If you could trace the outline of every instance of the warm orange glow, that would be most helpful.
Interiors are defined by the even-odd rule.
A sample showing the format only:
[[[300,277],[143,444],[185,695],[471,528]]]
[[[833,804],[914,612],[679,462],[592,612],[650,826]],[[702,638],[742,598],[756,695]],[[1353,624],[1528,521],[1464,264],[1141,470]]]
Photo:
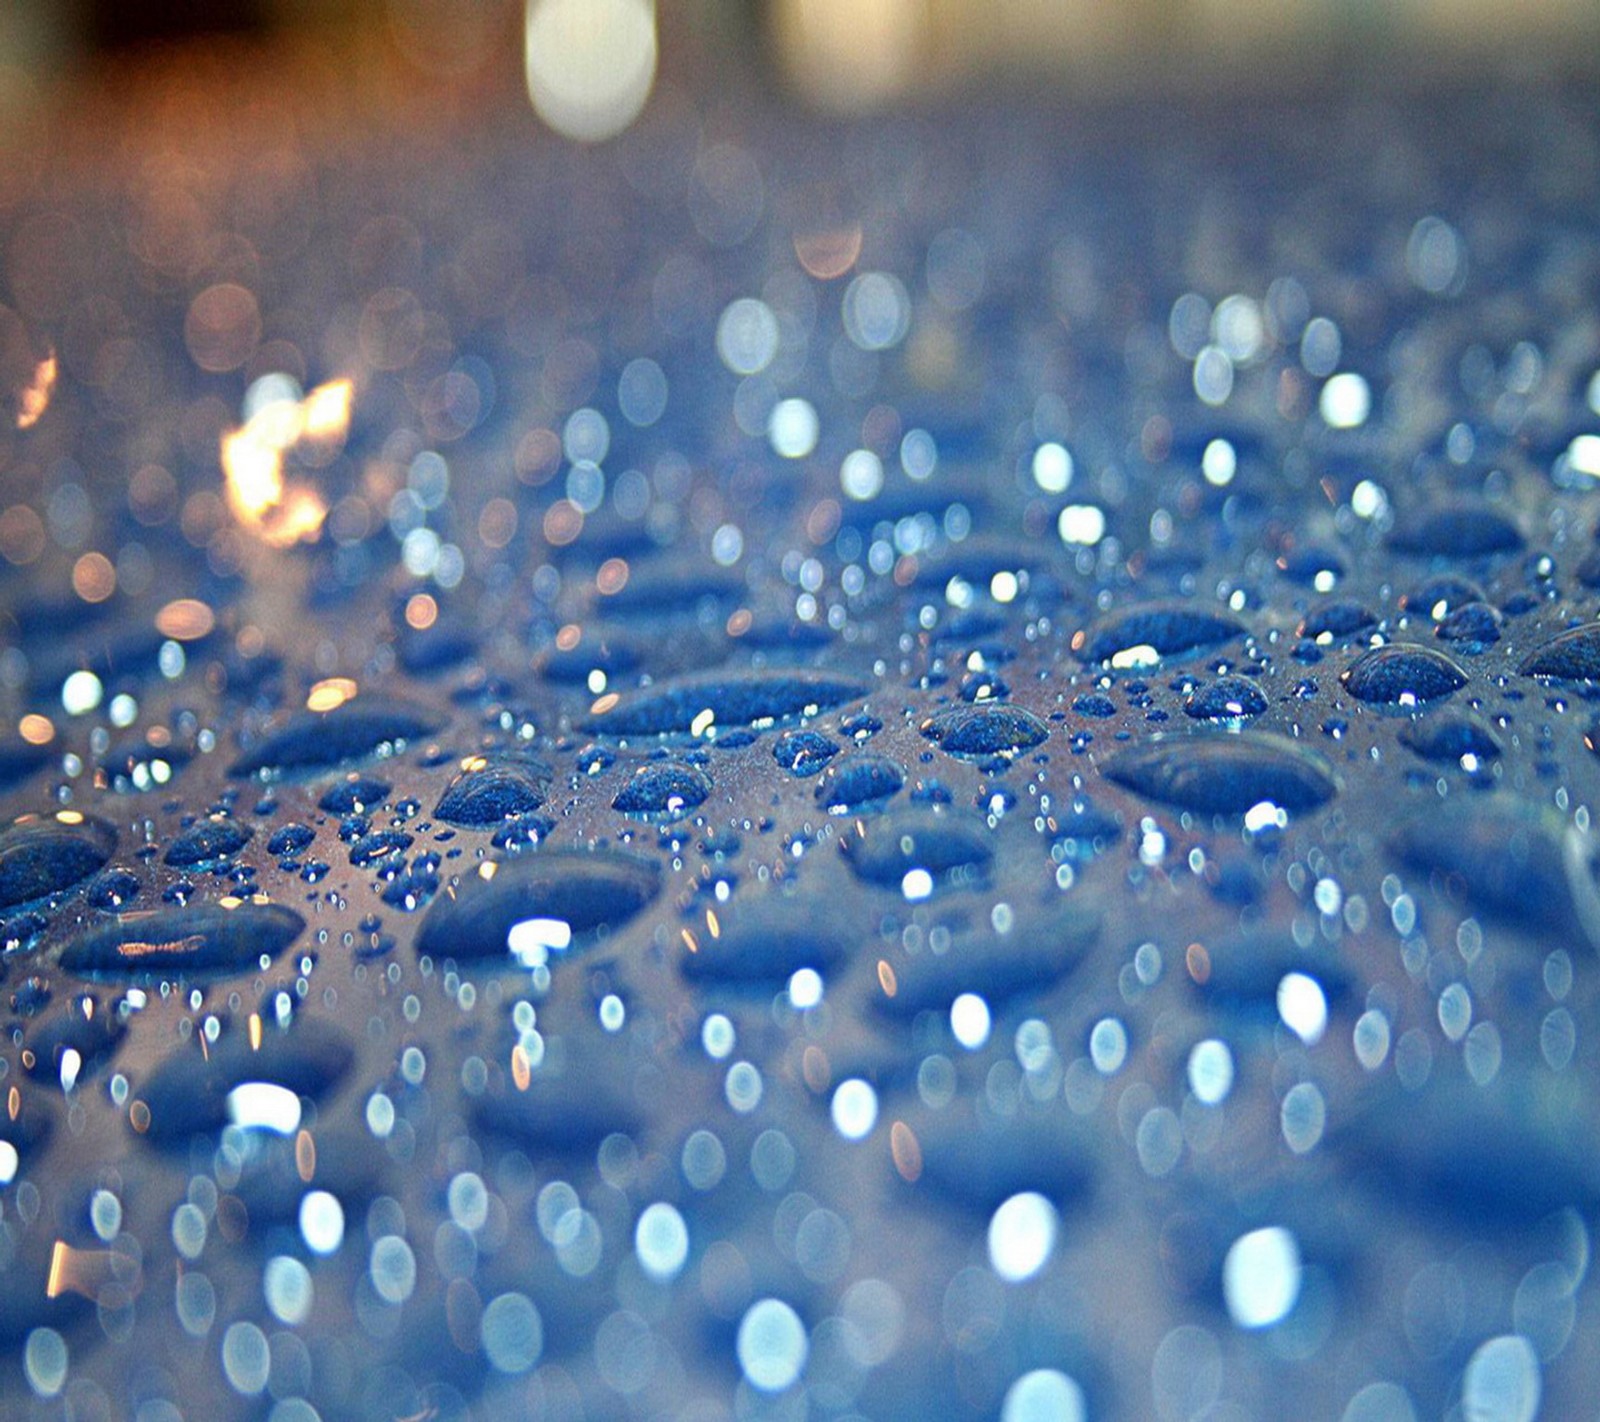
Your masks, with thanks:
[[[543,536],[550,545],[557,547],[567,546],[576,540],[582,532],[584,516],[577,506],[565,499],[560,499],[550,506],[543,519]]]
[[[215,627],[215,616],[209,605],[195,598],[180,598],[167,603],[156,614],[155,627],[165,637],[179,641],[193,641],[207,636]]]
[[[438,616],[438,608],[436,600],[430,595],[425,593],[416,593],[407,601],[404,614],[406,623],[412,628],[419,631],[432,627]]]
[[[92,1300],[98,1299],[100,1286],[111,1280],[111,1251],[78,1249],[59,1239],[54,1244],[46,1289],[47,1298],[57,1298],[69,1290]]]
[[[96,551],[82,554],[75,562],[72,574],[73,587],[78,596],[88,603],[97,603],[105,601],[112,596],[116,587],[116,573],[113,563],[103,554]]]
[[[314,1176],[316,1165],[316,1149],[314,1139],[308,1130],[302,1129],[297,1134],[295,1142],[295,1154],[297,1174],[303,1183],[310,1184]]]
[[[780,58],[793,81],[807,99],[838,111],[855,112],[882,105],[907,90],[923,71],[933,35],[932,17],[926,0],[777,0],[771,11]]]
[[[28,429],[36,423],[49,407],[57,379],[58,367],[56,355],[52,353],[39,363],[29,384],[20,391],[16,421],[18,429]]]
[[[262,1022],[259,1014],[253,1012],[248,1019],[248,1032],[252,1052],[259,1050],[262,1038]]]
[[[627,583],[630,575],[629,565],[624,558],[614,557],[603,562],[596,575],[596,583],[601,595],[613,595],[623,590]]]
[[[359,689],[357,683],[350,678],[336,677],[323,680],[313,686],[307,698],[307,710],[327,713],[355,697]]]
[[[577,648],[581,640],[582,630],[578,624],[567,624],[562,627],[557,634],[555,641],[557,648],[564,652],[570,652]]]
[[[511,1068],[514,1083],[518,1091],[526,1091],[531,1081],[531,1063],[525,1050],[520,1043],[513,1047],[511,1055]]]
[[[920,1145],[912,1128],[903,1121],[896,1120],[891,1127],[890,1140],[892,1158],[897,1172],[909,1183],[915,1183],[921,1176],[923,1165]]]
[[[620,694],[613,692],[609,692],[596,700],[590,707],[590,715],[595,716],[604,715],[614,708],[620,700]]]
[[[740,608],[730,615],[726,624],[727,635],[735,638],[745,635],[753,624],[753,616],[750,610],[745,608]]]
[[[1185,961],[1187,970],[1195,983],[1202,985],[1208,982],[1211,970],[1209,955],[1204,946],[1197,942],[1190,944],[1186,950]]]
[[[856,264],[862,248],[863,230],[858,223],[795,234],[793,244],[797,259],[809,275],[820,280],[830,280],[843,276]]]
[[[19,733],[22,739],[30,744],[38,746],[47,744],[54,738],[55,730],[53,723],[46,717],[33,712],[23,716],[19,723]]]
[[[880,987],[886,996],[892,998],[897,995],[898,988],[897,977],[891,964],[886,960],[880,959],[877,964],[877,975]]]
[[[221,455],[228,506],[237,521],[277,548],[317,538],[329,507],[320,492],[309,484],[286,485],[284,469],[285,456],[302,445],[314,448],[338,444],[348,430],[354,385],[346,378],[315,387],[300,401],[275,401],[256,412],[243,426],[222,436]]]

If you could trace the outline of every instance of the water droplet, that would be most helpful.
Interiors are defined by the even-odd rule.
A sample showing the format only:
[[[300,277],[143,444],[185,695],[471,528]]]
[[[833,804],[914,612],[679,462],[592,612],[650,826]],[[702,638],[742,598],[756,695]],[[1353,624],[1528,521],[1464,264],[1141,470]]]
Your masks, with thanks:
[[[1101,769],[1109,779],[1151,799],[1205,814],[1242,814],[1265,801],[1289,811],[1310,810],[1332,798],[1338,787],[1331,768],[1321,755],[1285,737],[1270,732],[1253,731],[1234,734],[1215,733],[1159,734],[1140,745],[1117,752]]]
[[[982,879],[993,857],[993,847],[983,824],[947,813],[909,811],[868,821],[857,821],[840,845],[854,873],[864,881],[899,888],[910,872],[921,870],[937,881],[962,882]]]
[[[362,760],[390,752],[395,746],[437,730],[437,720],[425,713],[390,704],[378,706],[359,700],[345,703],[330,711],[302,713],[246,750],[231,766],[229,774],[242,777],[266,774],[293,774],[330,768],[348,761]]]
[[[857,752],[828,767],[817,784],[815,794],[816,802],[833,814],[855,813],[867,808],[880,806],[904,786],[904,772],[898,764],[885,756]]]
[[[417,950],[440,960],[515,962],[508,944],[513,928],[528,920],[565,924],[570,942],[578,946],[625,925],[658,895],[660,874],[653,862],[616,851],[543,851],[537,854],[496,864],[493,877],[467,876],[455,894],[437,900],[425,918],[417,940]]]
[[[61,892],[101,869],[107,863],[118,840],[116,829],[104,820],[66,810],[51,816],[24,816],[0,832],[0,909],[7,909]]]
[[[330,813],[344,815],[373,809],[382,804],[391,792],[391,783],[373,777],[352,773],[326,791],[318,800],[319,808]]]
[[[1524,543],[1521,531],[1507,515],[1486,504],[1462,500],[1437,506],[1399,519],[1388,536],[1389,545],[1397,551],[1410,555],[1470,558],[1517,550]]]
[[[848,957],[848,942],[832,927],[797,911],[798,900],[772,893],[747,904],[736,901],[729,911],[716,914],[716,932],[694,928],[680,962],[684,976],[688,981],[779,990],[787,983],[796,971],[807,967],[825,974]]]
[[[1392,643],[1362,653],[1340,675],[1340,681],[1351,695],[1370,703],[1395,705],[1421,703],[1449,695],[1468,683],[1468,674],[1449,657],[1433,649],[1416,645]]]
[[[803,729],[782,732],[773,743],[773,756],[779,765],[794,775],[802,777],[813,775],[825,768],[841,749],[838,743],[817,731]]]
[[[713,791],[712,778],[699,767],[681,762],[665,761],[648,763],[638,768],[612,801],[613,808],[630,815],[676,818],[703,803]]]
[[[1516,670],[1523,676],[1578,682],[1600,682],[1600,622],[1591,622],[1569,629],[1537,648],[1522,661]]]
[[[287,1089],[302,1097],[318,1099],[336,1089],[354,1062],[354,1050],[344,1033],[330,1024],[305,1018],[286,1028],[266,1027],[256,1048],[240,1025],[203,1053],[194,1045],[171,1053],[135,1092],[142,1109],[129,1112],[135,1127],[152,1143],[182,1146],[193,1136],[217,1132],[230,1122],[229,1096],[236,1088],[249,1083],[263,1083]]]
[[[1256,716],[1268,710],[1268,702],[1258,687],[1245,677],[1225,676],[1195,690],[1185,698],[1183,709],[1186,715],[1198,720],[1227,721]]]
[[[542,765],[474,758],[449,781],[435,809],[435,816],[444,822],[470,827],[492,826],[535,810],[544,804],[548,769]]]
[[[212,817],[200,821],[178,835],[169,846],[164,856],[165,863],[178,867],[187,867],[210,863],[235,854],[251,840],[254,831],[249,826],[229,817]]]
[[[63,970],[85,978],[126,982],[150,983],[172,978],[203,980],[256,970],[262,957],[275,958],[301,934],[305,922],[297,912],[280,905],[245,902],[230,906],[207,905],[126,915],[110,923],[98,925],[73,940],[64,950],[60,960]]]
[[[1243,623],[1225,613],[1183,603],[1146,604],[1118,611],[1073,637],[1073,648],[1086,664],[1119,663],[1138,656],[1138,666],[1159,658],[1176,657],[1195,650],[1229,641],[1246,633]],[[1150,648],[1155,657],[1140,657],[1140,648]]]
[[[753,672],[664,684],[601,698],[579,724],[585,731],[621,736],[643,736],[682,733],[704,734],[712,726],[766,725],[791,718],[812,715],[865,697],[867,689],[859,683],[821,674],[779,671]]]
[[[1498,736],[1488,724],[1473,716],[1446,712],[1421,717],[1402,726],[1399,735],[1400,742],[1424,759],[1443,763],[1460,762],[1469,756],[1480,762],[1496,760],[1503,754],[1504,748]]]
[[[1048,726],[1036,715],[1022,707],[1001,703],[952,707],[925,720],[920,727],[922,734],[934,741],[948,754],[965,757],[1013,756],[1043,743],[1049,735]]]

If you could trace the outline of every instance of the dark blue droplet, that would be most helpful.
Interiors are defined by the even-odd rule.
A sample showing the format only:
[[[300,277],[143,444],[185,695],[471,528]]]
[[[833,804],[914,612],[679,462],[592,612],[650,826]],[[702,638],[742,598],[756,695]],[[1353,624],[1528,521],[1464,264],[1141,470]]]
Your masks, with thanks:
[[[1446,713],[1427,716],[1405,724],[1399,734],[1400,741],[1423,759],[1439,762],[1458,762],[1469,755],[1483,761],[1496,760],[1503,752],[1503,744],[1490,726],[1471,715]]]
[[[438,959],[502,961],[510,967],[514,962],[507,939],[516,924],[537,919],[566,924],[577,947],[623,926],[649,904],[660,891],[660,872],[652,861],[614,851],[545,851],[496,864],[489,878],[480,873],[468,876],[453,895],[436,900],[417,937],[417,950]]]
[[[993,858],[994,847],[983,823],[953,814],[919,810],[855,823],[841,842],[841,849],[855,874],[867,882],[900,888],[912,871],[923,870],[936,882],[952,883],[982,880]]]
[[[613,808],[627,814],[651,816],[677,816],[703,803],[713,789],[711,777],[699,767],[681,762],[650,762],[638,768],[612,801]]]
[[[1301,622],[1298,635],[1313,641],[1340,641],[1376,626],[1378,619],[1366,606],[1357,601],[1345,599],[1328,602],[1312,609]]]
[[[319,808],[327,812],[342,815],[371,809],[383,803],[393,787],[387,782],[373,777],[352,774],[328,789],[318,800]]]
[[[749,904],[736,903],[729,909],[715,911],[717,930],[691,922],[684,938],[685,951],[679,962],[684,976],[691,982],[767,990],[781,989],[795,972],[806,967],[825,974],[846,960],[849,950],[848,940],[835,926],[799,911],[800,899],[774,892]]]
[[[250,826],[228,817],[216,817],[202,820],[180,833],[169,846],[164,856],[165,863],[178,867],[187,867],[208,863],[235,854],[249,842],[253,834]]]
[[[273,832],[267,843],[267,851],[274,856],[281,856],[295,854],[307,848],[315,839],[315,831],[308,826],[297,822],[291,822],[283,825]]]
[[[492,826],[537,809],[544,804],[546,777],[539,774],[540,767],[474,757],[463,766],[448,784],[435,809],[435,816],[444,822],[470,827]]]
[[[229,1095],[237,1087],[251,1082],[280,1086],[300,1096],[317,1100],[338,1088],[356,1057],[347,1035],[330,1024],[298,1015],[289,1027],[266,1026],[256,1046],[241,1023],[233,1026],[219,1043],[209,1045],[205,1051],[195,1042],[173,1051],[135,1093],[136,1105],[127,1113],[131,1126],[153,1144],[182,1148],[193,1136],[214,1134],[230,1123]]]
[[[1524,676],[1576,682],[1600,682],[1600,622],[1589,622],[1563,632],[1532,652],[1518,666],[1519,673]]]
[[[350,845],[349,856],[351,864],[358,868],[367,868],[399,854],[410,847],[414,837],[406,831],[394,829],[371,831],[359,837]]]
[[[1183,710],[1192,719],[1214,721],[1236,720],[1256,716],[1268,710],[1268,702],[1258,687],[1246,677],[1224,676],[1192,692],[1184,701]]]
[[[1133,607],[1116,612],[1073,637],[1073,649],[1087,665],[1102,664],[1146,646],[1162,658],[1179,656],[1199,648],[1219,644],[1243,635],[1246,629],[1237,619],[1226,613],[1182,603],[1165,603]]]
[[[958,756],[1014,755],[1042,744],[1050,734],[1047,724],[1036,715],[1022,707],[1006,704],[952,707],[925,720],[920,727],[922,734],[935,742],[947,753]]]
[[[805,729],[782,732],[773,742],[773,756],[779,765],[794,775],[803,777],[815,774],[825,768],[830,760],[839,753],[840,747],[837,742],[814,730]]]
[[[140,893],[142,885],[137,875],[125,868],[111,867],[96,875],[85,888],[85,901],[97,909],[112,911],[120,909]]]
[[[1369,703],[1395,705],[1425,702],[1447,696],[1467,684],[1468,674],[1449,657],[1431,648],[1400,643],[1392,643],[1363,652],[1340,675],[1340,681],[1351,695]]]
[[[1110,718],[1116,714],[1117,708],[1114,702],[1106,695],[1099,693],[1085,693],[1076,697],[1072,704],[1073,711],[1079,715],[1097,719]]]
[[[1521,531],[1509,517],[1492,506],[1477,502],[1461,501],[1445,504],[1398,520],[1389,535],[1389,546],[1400,552],[1414,555],[1470,558],[1517,550],[1524,543]]]
[[[729,676],[658,685],[601,699],[579,724],[587,731],[621,736],[687,733],[703,725],[761,725],[820,712],[866,696],[863,684],[817,673],[778,671],[753,671]]]
[[[1102,767],[1105,777],[1146,797],[1184,809],[1209,814],[1242,814],[1261,802],[1269,802],[1287,811],[1312,809],[1332,798],[1338,788],[1330,766],[1321,756],[1285,736],[1253,730],[1238,734],[1205,733],[1157,735],[1145,743],[1119,752]]]
[[[1468,603],[1452,610],[1436,627],[1436,636],[1447,641],[1484,646],[1498,642],[1501,637],[1504,618],[1498,610],[1486,603]]]
[[[0,832],[0,910],[35,900],[63,891],[105,866],[119,838],[116,831],[108,822],[72,811],[62,811],[50,816],[25,816]]]
[[[150,983],[168,979],[208,980],[256,970],[262,957],[274,958],[292,944],[304,929],[304,920],[297,912],[279,904],[260,904],[248,901],[231,905],[204,905],[125,915],[112,922],[98,924],[66,946],[60,959],[63,970],[84,978],[118,982]]]
[[[901,789],[905,779],[903,770],[897,763],[885,756],[863,753],[855,753],[827,768],[817,785],[815,795],[818,804],[835,814],[849,813],[887,800]]]
[[[229,769],[233,776],[249,776],[267,773],[290,774],[322,769],[386,753],[401,743],[426,735],[438,727],[437,720],[423,712],[389,704],[377,705],[355,700],[326,713],[302,713],[246,751]]]

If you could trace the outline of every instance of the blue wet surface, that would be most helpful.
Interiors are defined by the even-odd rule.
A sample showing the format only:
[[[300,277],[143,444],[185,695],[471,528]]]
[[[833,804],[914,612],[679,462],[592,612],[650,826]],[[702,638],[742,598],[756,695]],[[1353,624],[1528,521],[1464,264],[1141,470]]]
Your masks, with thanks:
[[[327,147],[255,117],[158,184],[141,168],[31,184],[0,215],[0,371],[15,409],[52,349],[58,381],[41,418],[0,438],[0,1017],[0,1410],[7,1418],[560,1419],[1509,1419],[1586,1416],[1600,1364],[1589,1234],[1600,1195],[1596,1012],[1600,471],[1593,95],[1579,89],[1094,108],[1053,98],[823,123],[733,89],[719,105],[664,98],[613,147],[563,149],[515,105]],[[349,430],[289,445],[283,472],[326,506],[315,535],[281,547],[226,501],[218,445],[257,405],[352,379]]]

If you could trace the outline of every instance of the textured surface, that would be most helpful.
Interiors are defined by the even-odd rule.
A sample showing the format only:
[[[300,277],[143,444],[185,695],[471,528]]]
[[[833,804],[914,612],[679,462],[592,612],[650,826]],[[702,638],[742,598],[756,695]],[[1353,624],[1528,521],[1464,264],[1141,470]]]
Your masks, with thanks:
[[[0,1397],[6,1417],[183,1419],[1156,1417],[1373,1419],[1584,1416],[1600,1363],[1586,1223],[1600,1197],[1595,1071],[1597,554],[1596,110],[1577,92],[1076,111],[1045,101],[819,127],[730,91],[700,106],[668,93],[617,146],[579,153],[540,136],[517,106],[337,140],[265,101],[192,155],[168,132],[126,167],[39,171],[4,214],[5,372],[19,427],[0,440],[4,1116],[0,1129]],[[287,493],[263,505],[238,484],[275,458]],[[298,399],[350,379],[349,422]],[[243,428],[227,494],[218,444]]]

